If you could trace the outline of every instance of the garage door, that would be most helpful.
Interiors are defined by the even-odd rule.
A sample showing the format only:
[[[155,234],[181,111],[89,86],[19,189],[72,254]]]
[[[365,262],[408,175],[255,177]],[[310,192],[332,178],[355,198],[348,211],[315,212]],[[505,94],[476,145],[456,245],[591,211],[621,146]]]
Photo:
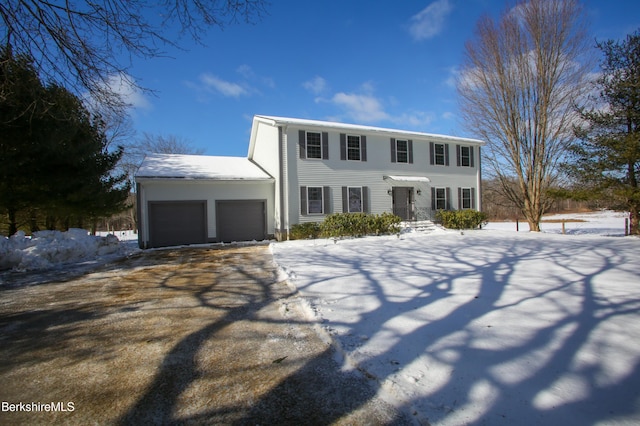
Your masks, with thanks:
[[[177,202],[149,202],[149,243],[151,247],[158,247],[189,244],[207,243],[206,201],[179,201]]]
[[[225,242],[239,241],[262,240],[266,238],[266,202],[262,200],[235,200],[231,201],[216,201],[216,220],[218,240]]]

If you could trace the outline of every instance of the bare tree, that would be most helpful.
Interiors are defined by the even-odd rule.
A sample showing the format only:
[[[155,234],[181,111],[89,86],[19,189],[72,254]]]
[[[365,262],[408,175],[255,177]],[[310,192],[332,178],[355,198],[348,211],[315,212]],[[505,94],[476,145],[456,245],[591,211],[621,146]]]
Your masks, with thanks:
[[[558,166],[573,136],[572,128],[577,118],[575,105],[584,98],[589,69],[592,63],[582,12],[577,0],[530,0],[520,2],[497,22],[488,17],[481,18],[477,25],[475,38],[467,42],[464,61],[458,83],[462,114],[468,128],[487,142],[489,153],[482,158],[488,161],[490,177],[495,178],[501,183],[501,190],[522,212],[532,231],[538,231],[542,215],[553,201],[547,195],[547,189],[554,185],[559,177]]]
[[[125,105],[118,93],[118,88],[113,86],[114,76],[119,81],[126,80],[128,84],[138,86],[127,72],[133,56],[148,58],[164,55],[163,46],[177,46],[177,39],[186,34],[200,43],[208,27],[221,27],[238,21],[255,22],[264,11],[263,0],[100,0],[96,1],[60,0],[43,1],[39,0],[3,0],[0,4],[0,42],[16,54],[25,54],[34,59],[42,79],[56,81],[78,94],[88,92],[94,100],[121,111]],[[178,33],[171,34],[176,23]]]
[[[120,163],[120,168],[127,173],[132,181],[135,173],[146,155],[155,153],[166,154],[183,154],[202,155],[205,150],[194,147],[193,143],[189,140],[172,134],[166,135],[154,135],[146,132],[139,138],[130,140],[124,144],[124,154]]]

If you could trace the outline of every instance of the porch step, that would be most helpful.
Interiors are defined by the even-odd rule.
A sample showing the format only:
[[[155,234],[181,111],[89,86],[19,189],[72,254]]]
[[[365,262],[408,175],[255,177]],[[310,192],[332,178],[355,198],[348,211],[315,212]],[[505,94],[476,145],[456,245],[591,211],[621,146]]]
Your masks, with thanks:
[[[425,220],[419,221],[407,221],[401,222],[401,229],[406,232],[406,231],[413,232],[423,232],[425,233],[434,231],[438,227],[433,221]]]

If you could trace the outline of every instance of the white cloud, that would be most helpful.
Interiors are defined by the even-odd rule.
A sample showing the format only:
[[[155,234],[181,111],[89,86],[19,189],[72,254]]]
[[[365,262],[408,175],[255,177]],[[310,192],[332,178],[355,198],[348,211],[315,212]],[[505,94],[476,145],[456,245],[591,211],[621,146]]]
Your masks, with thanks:
[[[223,80],[214,75],[209,73],[205,73],[200,76],[200,81],[204,84],[204,88],[210,91],[217,92],[227,97],[233,97],[237,98],[241,96],[245,96],[249,94],[248,90],[239,84]]]
[[[235,71],[242,76],[246,80],[259,83],[269,88],[275,88],[275,84],[274,80],[270,77],[266,77],[262,76],[256,74],[250,66],[245,64],[239,66]]]
[[[349,117],[361,123],[369,123],[377,121],[389,119],[389,115],[384,110],[380,101],[372,95],[365,95],[350,93],[345,93],[341,92],[336,94],[332,97],[331,102],[345,109]]]
[[[440,33],[443,29],[445,21],[452,9],[452,6],[449,0],[436,0],[417,14],[411,17],[410,22],[409,31],[415,40],[419,41],[431,38]]]
[[[320,94],[326,90],[328,86],[326,80],[319,76],[317,76],[312,79],[303,83],[303,87],[310,92],[316,95]]]
[[[137,87],[133,78],[125,73],[110,75],[105,85],[108,86],[109,90],[120,95],[123,102],[133,108],[141,110],[148,110],[152,108],[151,102],[147,98],[139,87]]]

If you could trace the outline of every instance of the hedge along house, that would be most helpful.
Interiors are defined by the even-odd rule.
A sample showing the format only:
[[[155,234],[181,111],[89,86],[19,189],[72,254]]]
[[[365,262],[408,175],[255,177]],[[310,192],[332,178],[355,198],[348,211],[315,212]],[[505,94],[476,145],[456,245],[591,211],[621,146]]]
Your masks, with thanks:
[[[340,212],[393,213],[406,220],[430,220],[438,209],[481,209],[480,184],[481,179],[480,150],[484,143],[480,140],[332,122],[267,116],[254,116],[247,158],[172,155],[153,155],[146,158],[136,175],[139,212],[139,237],[141,247],[224,241],[252,240],[273,236],[280,240],[287,239],[292,225],[322,220],[328,214]]]

